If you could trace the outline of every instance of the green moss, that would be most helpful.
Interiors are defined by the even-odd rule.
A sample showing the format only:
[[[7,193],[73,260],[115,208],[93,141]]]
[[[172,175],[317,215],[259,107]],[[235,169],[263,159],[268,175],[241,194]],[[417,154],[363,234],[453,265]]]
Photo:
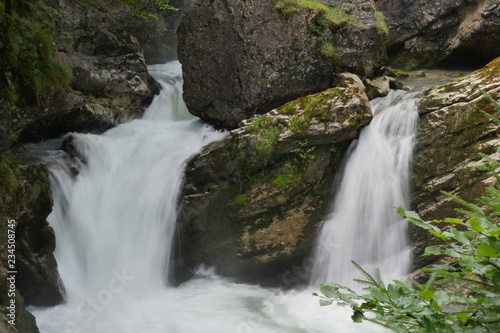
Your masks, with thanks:
[[[307,119],[303,116],[293,117],[290,123],[290,130],[294,133],[303,133],[307,131],[309,127],[310,123],[310,118],[309,120]]]
[[[360,25],[359,21],[354,18],[354,17],[343,10],[335,7],[331,7],[322,3],[320,0],[278,0],[275,5],[275,8],[286,18],[305,10],[313,12],[317,14],[315,22],[317,26],[316,29],[327,27],[331,29],[350,23],[356,25]]]
[[[301,114],[291,120],[291,127],[292,131],[299,132],[306,130],[305,125],[309,126],[310,122],[314,118],[323,122],[328,122],[334,119],[335,115],[331,114],[329,106],[327,104],[328,101],[337,97],[340,93],[340,88],[332,88],[317,94],[301,97],[282,106],[277,109],[279,113],[289,115]]]
[[[262,115],[252,122],[247,129],[247,133],[256,135],[258,140],[253,143],[253,147],[261,154],[265,156],[269,156],[273,152],[275,143],[281,133],[282,125],[272,125],[271,120],[268,116]]]
[[[237,196],[236,197],[234,201],[235,203],[239,205],[243,205],[247,203],[248,199],[248,194],[244,193]]]
[[[37,0],[27,0],[21,5],[4,2],[0,3],[0,27],[1,31],[0,44],[0,51],[2,55],[0,59],[0,97],[12,103],[29,105],[34,103],[39,104],[47,97],[56,91],[69,85],[71,78],[70,74],[54,60],[55,46],[56,48],[55,38],[54,17],[58,14],[54,9]]]
[[[375,25],[380,35],[386,37],[389,35],[389,30],[386,24],[384,15],[382,12],[375,9],[374,8],[375,19],[376,17]]]
[[[1,174],[0,183],[0,194],[1,192],[0,201],[0,206],[8,202],[12,201],[14,197],[19,186],[19,171],[16,162],[11,158],[3,155],[0,159],[0,176]]]
[[[328,58],[334,60],[338,60],[340,59],[340,55],[337,52],[332,44],[328,42],[323,42],[321,47],[320,50],[320,54],[326,58]]]

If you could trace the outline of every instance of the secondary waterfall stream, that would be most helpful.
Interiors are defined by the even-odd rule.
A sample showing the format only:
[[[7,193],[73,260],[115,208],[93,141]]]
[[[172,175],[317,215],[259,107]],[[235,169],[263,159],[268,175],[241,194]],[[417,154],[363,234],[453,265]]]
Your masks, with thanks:
[[[371,103],[374,118],[370,125],[363,129],[358,140],[353,143],[349,150],[331,214],[324,223],[316,245],[313,270],[311,276],[311,285],[318,285],[324,281],[332,281],[353,287],[352,282],[353,278],[363,278],[350,261],[355,261],[372,274],[378,267],[389,282],[394,279],[403,277],[408,273],[410,257],[407,241],[407,223],[396,212],[394,207],[399,206],[409,210],[410,198],[409,182],[410,178],[410,165],[418,121],[417,104],[412,94],[399,90],[392,90],[387,97],[375,99]]]
[[[65,304],[50,308],[31,308],[42,333],[243,333],[386,332],[381,328],[368,323],[352,324],[350,309],[335,307],[320,307],[317,298],[310,295],[319,287],[284,292],[280,290],[232,282],[216,275],[209,269],[200,268],[195,278],[177,287],[168,286],[166,275],[168,271],[177,200],[186,161],[205,145],[226,135],[189,115],[181,97],[182,78],[179,62],[172,62],[165,65],[150,67],[152,75],[163,85],[162,93],[157,96],[141,120],[135,120],[112,129],[100,136],[77,134],[76,141],[87,161],[75,178],[62,159],[52,160],[50,169],[55,203],[49,222],[55,231],[57,240],[56,257],[67,296]],[[392,206],[407,205],[408,195],[407,183],[411,136],[405,132],[414,123],[385,123],[386,118],[399,118],[412,111],[413,105],[401,103],[391,111],[390,103],[402,97],[400,91],[374,103],[375,117],[373,124],[364,129],[356,148],[352,150],[350,160],[361,159],[364,171],[346,166],[345,182],[357,182],[362,185],[358,191],[348,184],[342,185],[335,202],[331,220],[340,220],[351,225],[358,219],[364,224],[348,232],[337,223],[325,223],[324,229],[333,228],[338,236],[327,236],[319,242],[328,253],[315,251],[326,269],[316,268],[312,278],[319,282],[338,278],[342,280],[352,278],[346,264],[336,264],[353,258],[363,264],[365,256],[375,265],[385,262],[396,263],[394,257],[407,257],[404,240],[399,234],[404,228],[398,226]],[[362,240],[362,246],[341,241],[383,234],[384,242]],[[372,190],[381,202],[364,202]],[[373,208],[380,212],[355,208],[351,201]],[[377,138],[401,142],[389,147]],[[404,264],[398,264],[397,277],[405,271]],[[374,225],[382,222],[388,215],[390,226]],[[348,206],[348,211],[340,213],[336,208]],[[376,146],[362,148],[365,141]],[[388,245],[395,236],[397,246]],[[348,276],[336,275],[344,269]],[[394,128],[394,137],[386,138]],[[371,183],[374,176],[381,183]]]

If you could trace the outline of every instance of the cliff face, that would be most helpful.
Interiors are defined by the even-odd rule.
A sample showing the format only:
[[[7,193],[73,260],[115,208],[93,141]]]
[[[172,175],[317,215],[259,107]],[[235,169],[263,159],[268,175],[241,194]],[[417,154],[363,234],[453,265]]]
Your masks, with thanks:
[[[0,165],[2,176],[0,183],[0,190],[2,194],[0,201],[0,214],[3,222],[0,227],[1,236],[0,241],[0,257],[2,264],[0,268],[0,307],[1,311],[0,324],[5,326],[3,332],[14,332],[12,326],[5,324],[13,318],[4,317],[8,312],[5,307],[11,302],[12,297],[8,297],[8,290],[10,290],[9,271],[18,271],[15,275],[16,297],[16,327],[19,332],[27,333],[38,332],[34,317],[24,310],[24,303],[35,305],[46,306],[56,305],[62,301],[64,290],[58,275],[56,262],[53,253],[55,246],[55,239],[53,231],[45,220],[51,211],[52,203],[48,174],[44,166],[21,166],[15,161],[2,158]],[[9,235],[15,235],[15,252],[8,251],[8,245]],[[7,221],[14,221],[15,227],[9,229]],[[12,253],[15,257],[15,261],[8,261],[9,257]],[[14,265],[8,268],[6,263]]]
[[[495,160],[500,160],[500,154],[496,148],[500,146],[499,127],[479,110],[487,112],[499,118],[500,114],[480,91],[481,89],[498,101],[500,94],[500,57],[485,67],[445,85],[431,89],[422,100],[419,107],[420,121],[414,165],[414,206],[424,219],[440,219],[459,215],[453,210],[459,207],[456,203],[440,193],[440,191],[447,191],[471,203],[484,192],[485,187],[492,184],[493,179],[491,174],[479,168],[484,162],[478,154],[481,153]],[[419,255],[430,242],[436,241],[421,233],[420,230],[413,230],[412,235],[415,248],[415,254]],[[416,266],[420,266],[425,262],[416,256]]]
[[[341,1],[326,1],[322,7],[308,7],[305,2],[256,0],[246,1],[228,1],[224,0],[208,1],[203,0],[196,2],[181,23],[179,30],[179,58],[183,66],[184,82],[184,98],[191,113],[207,121],[222,127],[235,128],[241,120],[266,112],[295,98],[326,89],[332,86],[333,73],[347,71],[366,76],[386,61],[384,45],[385,35],[376,25],[377,21],[372,0]]]
[[[385,16],[390,33],[389,37],[388,52],[394,67],[405,67],[409,69],[439,65],[452,65],[470,68],[476,68],[483,65],[492,60],[500,54],[500,2],[496,1],[481,0],[477,1],[461,0],[417,1],[407,0],[380,0],[376,2],[379,9]]]
[[[137,40],[119,24],[119,19],[126,15],[131,16],[125,6],[114,7],[114,1],[102,1],[85,4],[77,1],[54,1],[46,2],[57,13],[52,16],[55,26],[57,47],[52,60],[62,65],[70,74],[72,78],[68,88],[56,92],[36,103],[25,105],[2,103],[2,116],[0,116],[1,146],[3,150],[18,142],[28,142],[57,137],[70,131],[101,132],[122,122],[141,115],[144,107],[158,90],[155,82],[148,74],[143,53]]]

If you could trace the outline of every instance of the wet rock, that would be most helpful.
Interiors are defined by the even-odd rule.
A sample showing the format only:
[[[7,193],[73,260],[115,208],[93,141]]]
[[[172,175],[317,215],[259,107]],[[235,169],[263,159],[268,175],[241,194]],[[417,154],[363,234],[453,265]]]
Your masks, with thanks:
[[[440,219],[459,215],[454,210],[458,205],[439,191],[447,191],[469,202],[482,195],[486,186],[492,184],[493,179],[491,174],[477,167],[485,163],[478,154],[481,153],[495,160],[500,160],[500,153],[495,149],[500,146],[499,127],[479,110],[485,111],[498,117],[499,113],[479,90],[484,90],[497,100],[500,95],[500,77],[497,72],[500,67],[500,57],[483,68],[447,84],[431,89],[422,100],[419,107],[420,121],[414,165],[414,197],[413,204],[417,211],[426,219]],[[425,232],[415,229],[413,235],[417,254],[422,253],[423,249],[432,241]],[[422,258],[417,258],[417,267],[425,264]]]
[[[24,310],[24,301],[28,304],[46,306],[56,305],[63,300],[63,288],[57,270],[57,266],[53,253],[55,246],[55,235],[45,220],[52,208],[52,203],[49,179],[45,166],[37,165],[27,167],[21,166],[10,157],[2,157],[2,173],[4,177],[0,183],[2,195],[0,202],[0,210],[3,221],[16,220],[15,234],[16,246],[16,287],[19,292],[16,296],[17,321],[16,328],[25,332],[37,332],[34,317]],[[4,306],[10,302],[7,291],[7,268],[2,264],[0,271],[0,283],[2,314],[6,313]],[[0,258],[3,262],[7,262],[7,223],[2,223],[0,230],[3,236],[0,240]]]
[[[358,0],[349,2],[328,0],[323,2],[331,7],[321,10],[308,8],[291,1],[292,8],[276,9],[277,1],[258,0],[244,1],[203,0],[196,2],[182,21],[179,30],[179,59],[183,65],[184,83],[184,98],[190,112],[211,123],[223,127],[236,128],[241,120],[266,112],[298,97],[324,90],[332,86],[333,73],[347,71],[365,76],[385,62],[384,33],[378,29],[373,0]],[[332,10],[339,15],[340,19],[328,19],[325,10]]]
[[[369,99],[371,100],[378,97],[382,97],[387,96],[391,89],[406,89],[406,87],[396,79],[392,77],[384,76],[382,77],[378,77],[370,79],[364,79],[364,83],[366,87],[366,93]]]
[[[260,116],[256,116],[244,122],[226,138],[208,146],[190,161],[187,168],[178,223],[182,235],[179,255],[186,271],[202,264],[215,267],[220,274],[235,277],[240,280],[293,287],[284,274],[294,264],[306,259],[312,248],[318,226],[324,216],[334,176],[349,142],[358,135],[360,129],[372,119],[369,102],[360,79],[352,74],[340,74],[336,79],[338,87],[316,94],[302,97]]]

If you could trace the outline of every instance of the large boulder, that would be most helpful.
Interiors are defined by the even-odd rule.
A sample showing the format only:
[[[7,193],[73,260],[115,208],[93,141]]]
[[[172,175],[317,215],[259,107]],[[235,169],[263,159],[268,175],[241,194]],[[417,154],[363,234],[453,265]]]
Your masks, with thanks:
[[[16,304],[16,328],[25,333],[37,332],[34,317],[24,310],[24,303],[43,306],[55,305],[62,302],[64,292],[57,270],[57,265],[53,253],[55,246],[55,237],[53,231],[45,220],[52,208],[52,203],[49,177],[45,166],[40,165],[30,166],[20,166],[16,161],[9,157],[2,156],[0,162],[0,168],[2,175],[0,186],[2,194],[0,198],[0,215],[4,222],[0,226],[1,237],[0,242],[0,258],[3,263],[7,263],[8,255],[14,253],[16,262],[9,262],[12,266],[1,265],[0,270],[0,303],[2,324],[8,327],[7,322],[11,318],[4,318],[4,314],[9,313],[5,308],[14,299]],[[8,294],[11,286],[7,277],[11,275],[8,271],[16,271],[15,279],[16,297]],[[15,252],[10,252],[13,248],[8,245],[9,234],[15,235]],[[10,329],[5,332],[15,332]],[[7,221],[16,221],[11,224]]]
[[[454,209],[460,206],[439,191],[447,191],[469,202],[483,194],[485,187],[494,183],[492,174],[478,167],[486,162],[477,154],[481,153],[495,160],[500,160],[500,153],[496,150],[500,145],[499,126],[479,110],[483,110],[499,118],[500,113],[480,90],[490,94],[498,103],[500,94],[500,57],[483,68],[447,84],[430,89],[421,101],[419,107],[420,123],[415,154],[414,171],[414,194],[413,205],[423,218],[428,220],[459,216]],[[437,241],[428,237],[428,233],[414,228],[412,234],[416,255],[416,266],[420,267],[426,262],[417,257],[429,243]]]
[[[476,68],[483,65],[492,60],[500,54],[500,3],[496,1],[481,0],[477,1],[460,0],[417,1],[409,0],[378,0],[377,4],[378,8],[385,16],[390,32],[388,48],[388,53],[394,66],[409,69],[439,65],[452,65],[470,68]]]
[[[235,277],[243,281],[286,285],[282,274],[295,263],[300,262],[310,255],[318,226],[324,216],[331,193],[331,184],[347,145],[372,118],[369,102],[360,79],[352,74],[340,74],[336,79],[338,87],[300,98],[267,113],[244,122],[244,126],[231,132],[226,138],[208,146],[190,161],[187,168],[178,220],[181,239],[179,256],[185,267],[191,270],[202,264],[215,267],[220,274]]]
[[[253,0],[247,1],[201,0],[196,2],[181,22],[179,29],[179,59],[183,65],[184,83],[184,98],[190,112],[211,123],[222,127],[235,128],[241,120],[266,112],[298,97],[324,90],[332,86],[333,73],[347,71],[366,76],[386,61],[384,42],[386,34],[380,15],[376,15],[373,0],[340,1],[324,0],[321,4],[290,0]]]

